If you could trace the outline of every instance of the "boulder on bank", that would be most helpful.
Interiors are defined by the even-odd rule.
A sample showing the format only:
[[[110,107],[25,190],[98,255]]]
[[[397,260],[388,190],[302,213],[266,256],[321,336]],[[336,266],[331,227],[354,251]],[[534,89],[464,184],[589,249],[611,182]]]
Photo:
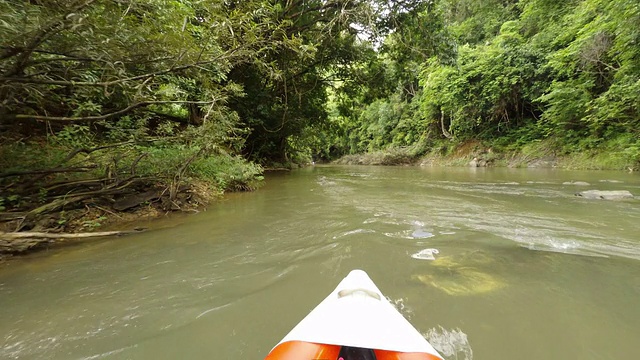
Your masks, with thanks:
[[[626,190],[605,191],[599,190],[589,190],[587,191],[578,192],[576,195],[577,196],[583,197],[587,199],[596,199],[613,200],[634,199],[633,194]]]

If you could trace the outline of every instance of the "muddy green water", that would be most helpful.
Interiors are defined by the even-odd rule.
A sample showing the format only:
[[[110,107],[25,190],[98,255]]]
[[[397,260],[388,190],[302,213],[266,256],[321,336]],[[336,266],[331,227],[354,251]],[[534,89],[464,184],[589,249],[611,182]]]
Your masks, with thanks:
[[[640,196],[640,178],[637,174],[514,169],[339,167],[317,167],[268,176],[268,184],[257,192],[231,195],[200,214],[174,217],[149,224],[153,230],[122,238],[95,240],[0,265],[0,359],[260,359],[353,268],[364,268],[393,303],[448,359],[504,360],[519,359],[639,359],[640,351],[640,201],[595,201],[574,197],[576,190],[628,190]],[[586,181],[590,186],[562,185],[569,181]]]

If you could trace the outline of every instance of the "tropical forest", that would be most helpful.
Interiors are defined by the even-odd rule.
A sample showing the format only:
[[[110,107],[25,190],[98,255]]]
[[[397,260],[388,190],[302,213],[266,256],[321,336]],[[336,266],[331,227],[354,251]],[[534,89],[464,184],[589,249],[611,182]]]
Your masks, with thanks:
[[[322,162],[387,165],[418,164],[528,167],[538,166],[635,171],[640,165],[640,4],[631,0],[63,0],[1,0],[0,5],[0,220],[4,231],[96,231],[111,214],[139,211],[152,205],[163,211],[193,209],[228,191],[253,190],[262,184],[264,170],[292,168]]]

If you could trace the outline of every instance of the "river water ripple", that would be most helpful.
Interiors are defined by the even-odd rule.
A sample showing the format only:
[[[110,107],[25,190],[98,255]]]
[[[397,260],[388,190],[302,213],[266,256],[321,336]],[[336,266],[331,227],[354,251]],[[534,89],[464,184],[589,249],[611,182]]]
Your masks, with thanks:
[[[636,174],[515,169],[336,167],[327,166],[269,175],[267,186],[254,193],[232,194],[200,214],[149,223],[151,230],[123,238],[96,240],[14,261],[0,267],[0,359],[260,359],[353,268],[364,269],[395,305],[447,359],[636,359],[640,319],[640,200],[594,201],[574,196],[581,190],[628,190],[640,196],[640,179]]]

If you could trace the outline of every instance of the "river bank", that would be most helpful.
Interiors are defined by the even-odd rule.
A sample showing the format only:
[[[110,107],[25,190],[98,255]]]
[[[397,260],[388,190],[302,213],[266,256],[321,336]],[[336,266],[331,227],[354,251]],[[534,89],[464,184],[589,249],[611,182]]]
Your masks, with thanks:
[[[94,232],[115,231],[127,232],[139,230],[136,222],[161,217],[168,213],[198,211],[227,192],[253,190],[261,184],[263,167],[250,162],[231,150],[209,143],[199,143],[184,134],[171,137],[115,137],[90,127],[70,126],[52,134],[38,134],[25,135],[16,130],[0,133],[0,257],[18,255],[49,248],[59,243],[95,236]],[[62,241],[52,235],[40,236],[42,234],[60,234]],[[205,131],[200,128],[191,131]]]
[[[422,151],[414,146],[404,147],[392,147],[384,150],[361,154],[347,155],[332,163],[344,165],[403,165],[426,166],[447,166],[534,168],[554,168],[572,170],[614,170],[634,172],[640,170],[640,162],[631,156],[623,150],[597,150],[568,152],[557,149],[549,142],[534,142],[515,150],[500,150],[479,141],[468,141],[461,143],[444,143],[433,147],[428,151]]]
[[[194,183],[183,186],[172,206],[167,206],[170,202],[168,193],[161,193],[151,196],[149,190],[131,196],[129,200],[130,207],[123,209],[102,203],[101,199],[91,199],[83,204],[81,208],[61,209],[27,219],[27,213],[14,213],[12,218],[8,212],[3,213],[4,217],[0,223],[0,261],[15,256],[21,256],[58,247],[66,246],[98,237],[113,236],[123,236],[147,230],[148,225],[155,220],[179,213],[197,213],[223,196],[223,192],[202,181],[194,181]],[[23,225],[25,221],[31,221],[33,225],[25,229]]]

